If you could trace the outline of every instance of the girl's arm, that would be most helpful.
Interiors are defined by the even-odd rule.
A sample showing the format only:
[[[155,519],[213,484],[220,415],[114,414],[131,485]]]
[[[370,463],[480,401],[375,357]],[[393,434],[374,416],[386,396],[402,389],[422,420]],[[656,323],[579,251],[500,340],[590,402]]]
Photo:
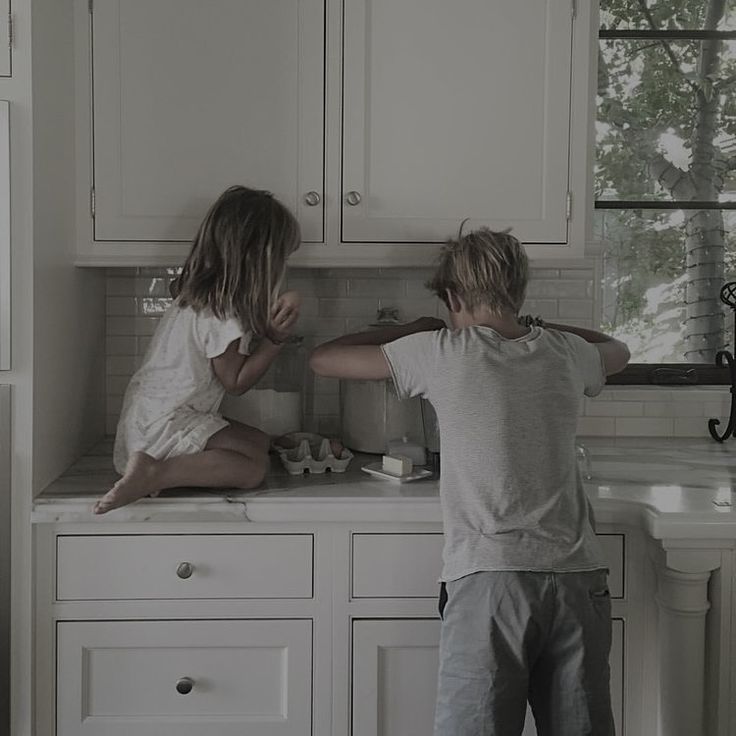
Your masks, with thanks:
[[[238,350],[239,339],[230,343],[224,353],[212,359],[213,370],[229,394],[241,395],[258,382],[278,354],[284,342],[288,337],[299,316],[299,295],[292,290],[281,295],[274,306],[269,327],[269,337],[265,337],[250,356],[241,355]]]
[[[275,344],[268,339],[263,339],[251,355],[247,356],[240,354],[238,350],[239,340],[231,342],[224,353],[212,359],[212,364],[215,374],[229,394],[239,395],[245,392],[258,382],[281,350],[282,344]]]

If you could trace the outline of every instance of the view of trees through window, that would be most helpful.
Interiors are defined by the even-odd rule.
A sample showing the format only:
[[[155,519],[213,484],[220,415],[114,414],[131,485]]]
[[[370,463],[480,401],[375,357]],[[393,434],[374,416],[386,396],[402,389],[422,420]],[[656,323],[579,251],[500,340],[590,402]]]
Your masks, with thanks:
[[[634,363],[713,363],[717,350],[733,345],[731,312],[718,299],[723,282],[736,279],[736,0],[601,0],[596,137],[597,153],[595,172],[597,237],[603,242],[603,327],[628,342]]]

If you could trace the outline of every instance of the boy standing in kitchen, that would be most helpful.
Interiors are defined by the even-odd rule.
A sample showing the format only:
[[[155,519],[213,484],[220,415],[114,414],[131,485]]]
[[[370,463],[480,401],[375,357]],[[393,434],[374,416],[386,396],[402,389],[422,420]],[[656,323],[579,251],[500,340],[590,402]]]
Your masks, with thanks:
[[[519,317],[528,279],[528,258],[516,237],[482,228],[449,241],[443,249],[435,275],[428,285],[447,305],[451,328],[432,318],[339,338],[316,348],[309,363],[319,375],[351,379],[393,379],[399,398],[421,395],[433,404],[439,420],[442,461],[440,488],[445,540],[440,601],[442,626],[435,736],[520,736],[529,701],[540,736],[613,736],[614,730],[610,699],[608,658],[611,642],[611,615],[606,563],[592,527],[592,512],[582,484],[575,453],[576,425],[581,398],[600,393],[607,375],[624,369],[630,354],[624,344],[599,332]]]

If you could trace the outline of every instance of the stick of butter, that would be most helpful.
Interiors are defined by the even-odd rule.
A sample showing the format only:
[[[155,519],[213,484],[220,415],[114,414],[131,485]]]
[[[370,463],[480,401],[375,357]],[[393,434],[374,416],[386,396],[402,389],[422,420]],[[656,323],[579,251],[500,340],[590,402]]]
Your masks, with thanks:
[[[383,455],[382,464],[383,471],[397,476],[402,476],[410,474],[413,469],[413,463],[410,457],[402,455]]]

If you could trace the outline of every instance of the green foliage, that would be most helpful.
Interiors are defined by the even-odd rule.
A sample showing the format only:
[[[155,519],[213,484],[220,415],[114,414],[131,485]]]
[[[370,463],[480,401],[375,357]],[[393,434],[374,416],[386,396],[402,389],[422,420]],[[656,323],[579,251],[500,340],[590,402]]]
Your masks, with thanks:
[[[595,193],[596,199],[671,200],[673,181],[689,177],[694,144],[712,145],[722,163],[736,155],[736,41],[718,42],[719,65],[716,73],[704,77],[701,56],[706,44],[698,40],[626,39],[600,39],[598,85],[597,158],[595,172]],[[612,329],[635,332],[643,345],[649,328],[653,342],[661,338],[664,330],[677,327],[677,309],[668,300],[684,293],[685,263],[685,238],[682,213],[670,211],[629,211],[598,211],[603,220],[604,260],[604,318]],[[607,29],[704,29],[709,8],[715,0],[601,0],[601,25]],[[720,163],[709,170],[713,191],[733,191],[736,186],[736,167],[728,170]],[[716,103],[716,127],[696,126],[699,104]],[[736,241],[726,232],[726,272],[733,276],[736,264]],[[736,0],[728,0],[719,29],[736,29]],[[650,167],[661,166],[664,160],[672,164],[663,185],[656,180]],[[661,295],[667,319],[659,320],[652,312],[652,296]],[[663,291],[660,286],[678,283],[678,287]]]
[[[650,12],[654,26],[657,30],[702,29],[706,20],[707,2],[703,0],[649,0],[645,3],[634,0],[600,0],[601,27],[614,29],[637,28],[650,28],[649,22],[644,11],[644,7]],[[732,0],[726,4],[731,11],[735,7]]]

